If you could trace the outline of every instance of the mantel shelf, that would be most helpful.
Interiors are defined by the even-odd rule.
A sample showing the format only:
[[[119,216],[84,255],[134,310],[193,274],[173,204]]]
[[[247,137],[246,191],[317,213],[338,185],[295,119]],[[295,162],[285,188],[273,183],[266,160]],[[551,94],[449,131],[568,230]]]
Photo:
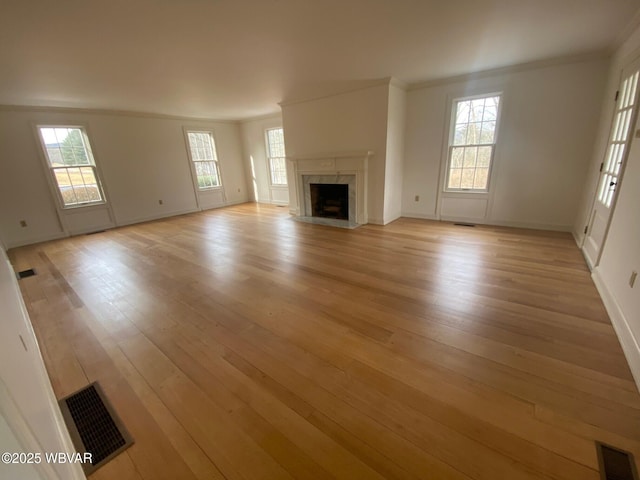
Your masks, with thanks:
[[[339,158],[360,157],[370,157],[374,155],[374,151],[363,150],[358,151],[332,152],[299,155],[291,156],[287,156],[287,159],[291,161],[305,160],[322,159],[335,159]]]

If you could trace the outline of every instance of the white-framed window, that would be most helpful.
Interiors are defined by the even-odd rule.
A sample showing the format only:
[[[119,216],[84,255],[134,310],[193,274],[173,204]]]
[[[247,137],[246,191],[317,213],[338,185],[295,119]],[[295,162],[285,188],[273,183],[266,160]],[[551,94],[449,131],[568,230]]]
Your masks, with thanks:
[[[489,188],[490,173],[492,166],[498,129],[501,98],[501,94],[495,93],[488,95],[463,98],[454,100],[452,108],[452,115],[449,139],[447,170],[445,182],[445,191],[460,192],[487,192]]]
[[[214,137],[211,131],[187,131],[187,137],[190,156],[193,165],[198,187],[201,190],[222,187]]]
[[[86,131],[82,126],[37,126],[38,131],[49,170],[59,195],[59,199],[63,208],[73,208],[105,203],[105,198],[95,161]]]
[[[286,157],[284,139],[283,128],[274,128],[272,129],[267,129],[266,132],[267,154],[269,166],[271,184],[274,185],[287,186]]]

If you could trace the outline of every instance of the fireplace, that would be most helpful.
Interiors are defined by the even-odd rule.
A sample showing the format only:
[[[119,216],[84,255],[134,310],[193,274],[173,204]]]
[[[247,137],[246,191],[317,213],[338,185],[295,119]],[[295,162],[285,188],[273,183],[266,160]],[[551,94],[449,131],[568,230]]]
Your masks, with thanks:
[[[345,220],[349,219],[349,184],[333,184],[309,183],[310,189],[312,216]]]
[[[301,221],[348,228],[353,228],[367,223],[367,166],[369,158],[374,154],[370,151],[359,151],[292,157],[288,158],[294,179],[292,200],[290,206],[291,212]]]

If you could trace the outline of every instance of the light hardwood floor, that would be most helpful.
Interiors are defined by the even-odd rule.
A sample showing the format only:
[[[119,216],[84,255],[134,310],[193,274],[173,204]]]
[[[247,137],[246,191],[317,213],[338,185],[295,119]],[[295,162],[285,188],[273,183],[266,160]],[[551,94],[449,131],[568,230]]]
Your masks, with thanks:
[[[370,225],[350,230],[294,222],[285,208],[247,204],[11,250],[10,256],[17,269],[36,268],[39,274],[20,282],[55,392],[60,398],[98,379],[137,443],[95,474],[91,479],[381,479],[599,479],[594,438],[640,454],[640,399],[620,347],[578,248],[569,234],[479,226],[474,228],[404,218],[384,227]]]

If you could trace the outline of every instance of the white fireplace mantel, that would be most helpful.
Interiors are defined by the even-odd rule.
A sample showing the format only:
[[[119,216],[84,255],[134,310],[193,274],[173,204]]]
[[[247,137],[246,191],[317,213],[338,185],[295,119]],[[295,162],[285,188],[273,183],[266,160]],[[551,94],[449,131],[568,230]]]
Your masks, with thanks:
[[[347,152],[324,153],[309,155],[291,156],[287,158],[293,175],[294,198],[297,202],[293,209],[297,217],[311,216],[310,208],[305,201],[305,176],[316,176],[321,177],[331,184],[329,180],[332,176],[336,178],[335,183],[346,183],[344,180],[345,176],[355,176],[355,195],[350,197],[350,202],[355,199],[355,206],[350,204],[350,212],[354,212],[354,217],[349,220],[361,225],[368,223],[367,204],[367,178],[368,160],[373,155],[373,151],[351,151]]]

